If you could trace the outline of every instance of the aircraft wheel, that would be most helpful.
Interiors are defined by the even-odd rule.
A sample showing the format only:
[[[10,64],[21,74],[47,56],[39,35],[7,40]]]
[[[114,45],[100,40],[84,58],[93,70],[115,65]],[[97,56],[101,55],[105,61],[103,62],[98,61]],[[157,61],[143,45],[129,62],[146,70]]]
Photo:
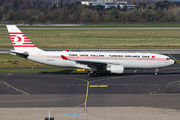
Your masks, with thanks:
[[[90,71],[88,71],[87,74],[87,76],[91,76],[92,75]]]
[[[93,76],[97,76],[97,72],[95,70],[93,73]]]
[[[95,71],[94,70],[92,74],[91,71],[88,71],[87,74],[87,76],[93,76],[91,77],[97,76],[97,72]]]
[[[155,75],[159,74],[158,73],[158,69],[155,70]]]

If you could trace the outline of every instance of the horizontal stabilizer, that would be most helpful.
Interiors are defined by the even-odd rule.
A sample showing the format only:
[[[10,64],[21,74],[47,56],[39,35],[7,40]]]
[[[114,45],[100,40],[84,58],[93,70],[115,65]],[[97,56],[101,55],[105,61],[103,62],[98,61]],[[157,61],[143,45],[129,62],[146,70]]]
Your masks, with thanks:
[[[11,53],[15,53],[16,55],[21,57],[26,58],[29,56],[29,53],[25,52],[21,53],[23,52],[18,52],[14,50],[10,50]]]

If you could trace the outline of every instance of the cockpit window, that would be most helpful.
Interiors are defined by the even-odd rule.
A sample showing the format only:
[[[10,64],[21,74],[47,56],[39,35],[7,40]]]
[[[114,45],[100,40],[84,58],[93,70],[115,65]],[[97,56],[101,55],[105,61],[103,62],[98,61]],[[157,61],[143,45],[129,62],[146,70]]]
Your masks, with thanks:
[[[166,58],[166,60],[171,60],[171,58]]]

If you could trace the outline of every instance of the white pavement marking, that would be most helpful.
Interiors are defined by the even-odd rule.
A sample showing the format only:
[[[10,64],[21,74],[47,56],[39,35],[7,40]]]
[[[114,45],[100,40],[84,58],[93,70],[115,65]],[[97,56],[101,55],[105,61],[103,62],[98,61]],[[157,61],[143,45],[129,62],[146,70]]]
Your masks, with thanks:
[[[23,91],[14,87],[7,83],[3,81],[0,81],[2,83],[3,83],[9,87],[16,90],[17,91],[18,91],[26,95],[29,95],[29,93]]]

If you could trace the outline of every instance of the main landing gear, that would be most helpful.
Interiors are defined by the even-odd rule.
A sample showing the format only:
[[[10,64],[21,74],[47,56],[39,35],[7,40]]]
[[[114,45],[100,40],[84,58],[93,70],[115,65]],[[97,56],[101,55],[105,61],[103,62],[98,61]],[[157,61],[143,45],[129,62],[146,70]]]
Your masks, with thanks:
[[[97,66],[92,65],[90,68],[92,68],[87,72],[87,76],[97,76]]]
[[[87,74],[87,76],[97,76],[97,71],[88,71]]]
[[[159,74],[158,73],[158,69],[155,70],[155,75]]]

